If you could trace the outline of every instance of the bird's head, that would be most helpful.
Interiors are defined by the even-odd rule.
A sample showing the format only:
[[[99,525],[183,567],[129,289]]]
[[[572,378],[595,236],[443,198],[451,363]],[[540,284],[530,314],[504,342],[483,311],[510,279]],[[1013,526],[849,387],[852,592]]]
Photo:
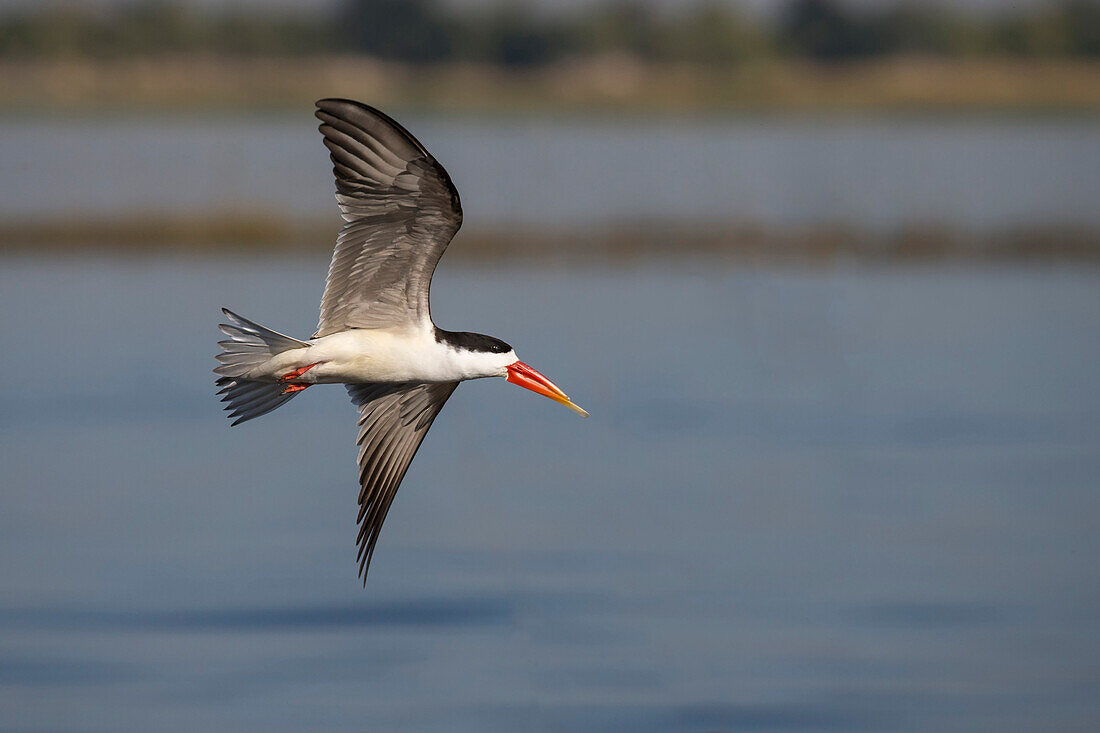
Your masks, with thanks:
[[[500,339],[480,334],[461,332],[445,332],[437,330],[437,339],[445,342],[458,353],[468,378],[493,377],[503,377],[511,383],[523,387],[564,405],[584,417],[589,417],[588,413],[571,401],[567,395],[549,379],[532,367],[519,360],[512,347]]]

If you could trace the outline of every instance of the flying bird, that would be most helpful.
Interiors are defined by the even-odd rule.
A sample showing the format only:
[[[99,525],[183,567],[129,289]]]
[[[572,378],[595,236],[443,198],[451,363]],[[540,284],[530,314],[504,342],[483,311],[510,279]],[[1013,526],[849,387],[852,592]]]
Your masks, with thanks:
[[[434,326],[429,307],[430,282],[439,259],[462,223],[459,195],[446,171],[406,129],[382,112],[361,103],[337,98],[317,101],[316,116],[334,168],[337,201],[345,222],[336,241],[321,303],[318,329],[308,341],[280,334],[223,308],[227,321],[218,327],[228,338],[219,342],[217,387],[235,425],[271,412],[314,384],[344,384],[358,410],[359,522],[357,561],[364,584],[382,525],[407,469],[433,421],[461,381],[498,376],[589,416],[552,381],[519,359],[512,347],[500,339],[476,333],[447,331]]]

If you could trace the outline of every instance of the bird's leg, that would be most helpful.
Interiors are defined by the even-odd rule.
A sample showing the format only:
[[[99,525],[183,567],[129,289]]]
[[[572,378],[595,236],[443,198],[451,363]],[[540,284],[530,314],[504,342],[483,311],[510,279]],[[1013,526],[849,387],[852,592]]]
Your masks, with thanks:
[[[279,381],[286,382],[299,377],[320,363],[318,362],[291,371],[279,377]]]
[[[304,383],[298,383],[290,381],[301,376],[308,371],[320,363],[318,362],[291,371],[279,377],[280,382],[287,383],[281,394],[290,394],[304,390],[311,385]]]

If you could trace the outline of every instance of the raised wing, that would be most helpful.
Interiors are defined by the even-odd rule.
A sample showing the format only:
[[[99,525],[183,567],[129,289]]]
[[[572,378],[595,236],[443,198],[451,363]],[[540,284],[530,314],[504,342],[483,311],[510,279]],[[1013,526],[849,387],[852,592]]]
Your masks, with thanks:
[[[338,203],[346,223],[340,232],[330,266],[315,338],[351,328],[375,328],[430,323],[429,302],[430,280],[440,257],[461,224],[462,213],[458,194],[445,170],[408,131],[382,112],[353,101],[326,98],[317,102],[320,130],[334,166]]]
[[[367,572],[381,528],[400,483],[418,448],[435,418],[457,386],[457,382],[441,383],[378,383],[346,385],[352,400],[359,408],[358,461],[360,472],[358,555],[359,571],[365,585]]]

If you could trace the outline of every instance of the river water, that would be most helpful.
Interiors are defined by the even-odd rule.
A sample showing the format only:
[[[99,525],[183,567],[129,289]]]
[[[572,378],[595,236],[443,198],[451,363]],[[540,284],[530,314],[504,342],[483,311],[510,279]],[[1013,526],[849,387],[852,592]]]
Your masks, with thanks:
[[[738,269],[701,261],[580,269],[442,267],[432,294],[439,325],[500,335],[593,414],[589,420],[496,379],[462,385],[443,411],[406,478],[385,526],[365,590],[355,578],[354,411],[340,387],[316,387],[264,418],[230,429],[212,393],[219,305],[300,337],[312,331],[325,259],[8,259],[0,261],[0,334],[6,368],[0,391],[0,729],[28,731],[373,731],[1096,730],[1100,722],[1100,380],[1100,272],[1065,268]]]
[[[1048,226],[1100,228],[1100,127],[1095,121],[1046,118],[731,118],[563,118],[433,117],[400,114],[400,118],[448,169],[462,196],[468,226],[580,227],[643,221],[730,221],[768,228],[822,224],[888,231],[912,225],[981,231]],[[331,168],[309,109],[293,115],[74,118],[8,117],[0,120],[0,216],[21,218],[251,212],[306,217],[333,216]]]

